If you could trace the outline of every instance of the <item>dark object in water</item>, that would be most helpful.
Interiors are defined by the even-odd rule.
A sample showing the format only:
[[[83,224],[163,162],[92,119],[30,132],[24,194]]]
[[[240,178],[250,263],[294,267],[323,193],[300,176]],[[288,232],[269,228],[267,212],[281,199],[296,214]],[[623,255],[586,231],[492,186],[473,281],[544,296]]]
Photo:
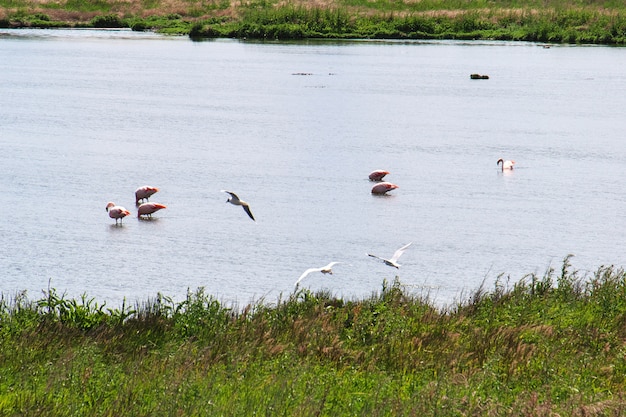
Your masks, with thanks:
[[[489,79],[489,77],[488,75],[472,74],[470,76],[471,79]]]

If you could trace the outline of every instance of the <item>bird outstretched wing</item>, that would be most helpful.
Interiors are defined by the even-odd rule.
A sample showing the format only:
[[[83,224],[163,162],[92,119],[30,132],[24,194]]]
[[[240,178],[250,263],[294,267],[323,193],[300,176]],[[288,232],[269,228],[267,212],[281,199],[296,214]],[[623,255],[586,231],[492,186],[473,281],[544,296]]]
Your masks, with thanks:
[[[232,198],[239,200],[238,196],[234,193],[230,191],[226,190],[219,190],[222,192],[230,194]]]
[[[321,271],[322,268],[310,268],[305,271],[302,274],[299,278],[295,283],[294,286],[296,286],[308,275],[313,272],[320,271]]]
[[[391,262],[395,263],[409,246],[413,243],[411,242],[396,250],[390,260]]]
[[[333,266],[341,263],[342,262],[333,261],[335,262],[331,262],[327,265],[321,268],[320,267],[320,271],[326,271],[330,272]]]
[[[242,206],[244,210],[253,221],[256,221],[248,205],[246,204],[245,204]]]

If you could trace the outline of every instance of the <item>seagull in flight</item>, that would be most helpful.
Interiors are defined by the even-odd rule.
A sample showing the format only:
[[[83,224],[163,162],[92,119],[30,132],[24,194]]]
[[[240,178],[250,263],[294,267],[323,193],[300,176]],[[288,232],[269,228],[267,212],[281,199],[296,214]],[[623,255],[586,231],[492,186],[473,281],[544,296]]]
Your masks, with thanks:
[[[372,254],[368,254],[368,256],[376,258],[382,260],[385,264],[396,268],[399,269],[400,266],[397,262],[400,257],[404,252],[412,243],[413,242],[411,242],[396,250],[393,255],[390,259],[386,259]]]
[[[255,221],[255,219],[251,211],[248,203],[242,200],[234,193],[230,191],[224,190],[220,190],[223,192],[228,193],[231,197],[227,199],[227,203],[229,202],[234,205],[241,206],[242,206],[244,210],[253,221]]]
[[[297,287],[301,280],[311,273],[316,272],[320,272],[324,274],[333,274],[332,269],[333,266],[342,262],[330,262],[329,264],[323,267],[319,268],[310,268],[303,272],[299,279],[295,282],[294,286],[296,286]]]

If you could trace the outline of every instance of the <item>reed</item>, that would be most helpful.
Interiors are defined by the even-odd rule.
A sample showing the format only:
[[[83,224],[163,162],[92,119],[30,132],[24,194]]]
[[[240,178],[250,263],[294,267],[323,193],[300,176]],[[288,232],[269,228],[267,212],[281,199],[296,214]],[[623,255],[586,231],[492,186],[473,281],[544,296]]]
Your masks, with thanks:
[[[602,267],[589,276],[573,271],[566,257],[560,270],[548,269],[542,277],[532,274],[514,282],[502,275],[490,291],[482,287],[452,305],[437,308],[426,296],[409,292],[399,281],[384,282],[380,291],[362,300],[340,300],[330,293],[301,290],[281,297],[274,303],[261,302],[243,307],[225,306],[199,288],[178,303],[162,295],[130,308],[109,309],[87,296],[71,301],[50,288],[41,300],[31,301],[23,294],[0,299],[0,415],[93,416],[122,415],[351,415],[522,415],[619,416],[626,412],[626,349],[626,272],[616,267]]]

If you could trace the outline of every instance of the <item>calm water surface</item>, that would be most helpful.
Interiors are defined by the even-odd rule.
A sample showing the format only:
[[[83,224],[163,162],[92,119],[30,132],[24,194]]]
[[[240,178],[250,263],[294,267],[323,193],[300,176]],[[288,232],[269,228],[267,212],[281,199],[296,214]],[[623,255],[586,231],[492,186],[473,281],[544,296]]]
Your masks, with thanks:
[[[0,269],[2,294],[13,295],[22,290],[36,300],[49,285],[74,298],[84,293],[110,305],[146,300],[160,293],[178,300],[200,287],[224,302],[276,301],[279,295],[293,292],[293,284],[305,269],[340,260],[332,276],[312,274],[301,283],[312,290],[328,289],[338,296],[357,298],[380,290],[383,280],[398,277],[402,283],[444,305],[466,297],[485,280],[488,290],[501,273],[515,283],[529,273],[543,274],[550,267],[558,268],[569,253],[573,267],[589,274],[602,265],[626,265],[626,182],[626,48],[557,46],[547,49],[534,44],[491,42],[355,42],[255,43],[226,40],[200,42],[125,31],[5,30],[0,33],[0,191],[2,206]],[[140,221],[133,215],[117,228],[104,210],[111,200],[135,212],[134,189],[146,183],[162,188],[151,200],[168,205],[150,221]],[[387,197],[372,197],[367,174],[378,167],[392,172],[386,179],[401,186]],[[397,271],[365,255],[370,252],[387,257],[407,242],[413,242]],[[222,188],[232,190],[249,202],[258,222],[251,221],[240,208],[227,204]],[[496,159],[516,159],[516,169],[506,175],[497,170]],[[490,80],[470,80],[469,73],[489,74]]]

